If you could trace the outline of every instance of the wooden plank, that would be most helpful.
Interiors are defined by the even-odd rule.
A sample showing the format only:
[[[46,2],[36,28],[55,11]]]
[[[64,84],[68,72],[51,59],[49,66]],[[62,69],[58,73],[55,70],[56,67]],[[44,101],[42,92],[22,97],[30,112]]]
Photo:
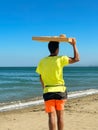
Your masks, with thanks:
[[[32,36],[32,40],[35,40],[41,42],[47,42],[52,41],[65,42],[71,42],[72,40],[72,38],[66,38],[66,36],[65,35],[62,35],[58,36],[52,36],[54,37],[48,36],[36,37],[37,36],[33,37]]]

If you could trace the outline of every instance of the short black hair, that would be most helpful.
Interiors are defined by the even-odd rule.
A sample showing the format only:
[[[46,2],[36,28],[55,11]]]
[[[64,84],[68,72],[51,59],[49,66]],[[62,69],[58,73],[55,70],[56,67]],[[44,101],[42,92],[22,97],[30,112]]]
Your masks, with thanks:
[[[50,41],[48,44],[48,48],[50,52],[51,53],[55,53],[56,49],[59,48],[59,42],[55,41]]]

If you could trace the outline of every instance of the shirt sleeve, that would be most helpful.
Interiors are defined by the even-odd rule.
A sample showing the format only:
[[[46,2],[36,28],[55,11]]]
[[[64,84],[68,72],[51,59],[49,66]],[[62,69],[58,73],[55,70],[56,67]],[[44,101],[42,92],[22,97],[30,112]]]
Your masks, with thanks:
[[[61,63],[63,67],[68,65],[69,63],[69,57],[67,56],[62,56],[61,59]]]
[[[41,62],[40,62],[37,67],[36,69],[36,73],[41,74],[41,68],[40,70],[41,66]]]

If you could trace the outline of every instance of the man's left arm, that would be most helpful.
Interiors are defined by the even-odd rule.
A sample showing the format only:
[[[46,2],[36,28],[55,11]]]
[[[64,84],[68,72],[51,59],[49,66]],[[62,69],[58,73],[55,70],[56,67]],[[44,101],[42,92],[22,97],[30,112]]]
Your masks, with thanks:
[[[40,74],[40,81],[42,85],[43,90],[45,86],[44,87],[44,83]]]

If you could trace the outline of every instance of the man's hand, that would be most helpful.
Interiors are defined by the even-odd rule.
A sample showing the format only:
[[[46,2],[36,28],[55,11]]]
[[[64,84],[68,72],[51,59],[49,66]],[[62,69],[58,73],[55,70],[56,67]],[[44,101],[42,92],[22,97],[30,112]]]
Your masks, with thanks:
[[[76,43],[76,39],[74,38],[73,37],[71,42],[69,42],[71,45],[75,45]]]

